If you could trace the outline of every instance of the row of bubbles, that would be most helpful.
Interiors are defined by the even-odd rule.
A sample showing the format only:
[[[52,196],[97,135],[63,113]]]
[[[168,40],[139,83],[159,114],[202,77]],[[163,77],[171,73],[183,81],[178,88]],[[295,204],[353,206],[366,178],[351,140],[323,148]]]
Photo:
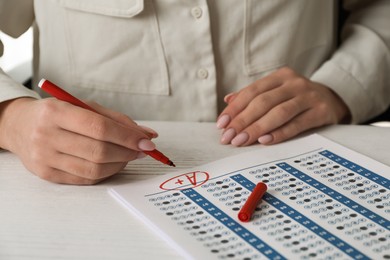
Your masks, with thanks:
[[[329,252],[330,252],[334,250],[333,247],[325,246],[323,242],[321,241],[317,241],[320,242],[318,245],[309,244],[307,245],[296,245],[291,251],[297,254],[301,254],[301,258],[302,258],[302,254],[307,256],[308,257],[310,256],[311,258],[316,257],[316,256],[325,254],[329,255],[328,251]]]
[[[292,239],[296,239],[296,238],[305,234],[308,232],[307,230],[302,228],[302,229],[297,230],[296,232],[292,232],[287,235],[280,236],[276,238],[276,240],[282,242],[286,241],[290,241]],[[315,235],[309,234],[309,235],[305,237],[305,241],[312,241],[317,238],[316,237]],[[271,232],[270,232],[267,234],[271,236],[274,234]],[[300,241],[303,242],[303,241],[304,240]]]
[[[211,232],[201,231],[197,233],[193,232],[190,234],[196,234],[193,236],[202,235],[198,240],[200,239],[204,239],[202,241],[210,240],[215,239],[220,239],[220,238],[229,236],[231,233],[230,231],[226,230],[218,232]]]
[[[312,210],[312,213],[317,214],[321,214],[321,213],[329,211],[341,207],[341,204],[336,203],[331,206],[327,206],[318,208],[319,209]],[[307,205],[306,204],[305,209],[314,208],[314,207],[323,206],[320,204],[326,204],[325,202],[321,201],[317,203],[311,203],[313,204]]]
[[[379,253],[383,253],[381,252],[387,253],[384,257],[384,259],[390,259],[390,243],[386,244],[388,245],[382,245],[378,247],[374,247],[373,251]]]
[[[154,203],[154,205],[158,207],[164,205],[168,205],[172,203],[177,203],[181,201],[186,200],[186,198],[184,197],[177,197],[176,199],[166,200],[165,200],[161,202]]]
[[[349,209],[345,208],[343,208],[333,212],[329,212],[325,214],[320,215],[319,217],[324,220],[329,219],[327,218],[332,218],[337,217],[334,220],[337,224],[338,220],[336,219],[341,219],[339,220],[343,221],[343,216],[341,217],[339,216],[344,214],[342,213],[346,213],[349,212]]]
[[[199,208],[196,206],[192,206],[190,207],[186,207],[165,213],[169,216],[179,215],[184,213],[188,213],[190,214],[184,216],[188,217],[192,217],[196,215],[200,215],[203,214],[203,211],[195,211]]]
[[[256,174],[255,177],[256,179],[267,178],[271,176],[284,176],[285,178],[286,174],[282,175],[281,175],[283,172],[283,170],[279,169],[276,170],[272,171],[261,174]]]
[[[262,220],[264,219],[259,218],[259,221],[254,224],[256,226],[261,225],[260,229],[263,231],[271,230],[277,228],[281,227],[285,225],[283,222],[278,222],[270,224],[268,224],[266,223],[272,222],[270,221],[275,221],[275,218],[269,218]],[[266,224],[268,225],[263,225],[261,224]]]
[[[312,188],[304,192],[302,192],[293,197],[289,198],[293,200],[299,199],[302,199],[306,197],[311,196],[314,194],[318,193],[318,190],[314,189],[312,189]],[[323,194],[318,194],[318,196],[322,196],[321,198],[325,197],[325,195]]]
[[[179,225],[192,224],[196,222],[199,222],[210,219],[210,216],[206,215],[202,216],[203,217],[199,217],[191,218],[191,219],[184,222],[182,222],[182,220],[186,220],[188,217],[184,215],[181,215],[181,216],[173,218],[172,219],[179,222],[178,223]]]
[[[381,195],[381,193],[379,189],[378,190],[376,185],[375,185],[376,187],[365,187],[367,188],[352,191],[351,194],[356,195],[360,195],[359,198],[361,197],[361,199],[374,198],[380,197]],[[370,191],[372,192],[367,192]],[[373,184],[372,186],[374,186]]]
[[[336,175],[348,172],[347,171],[347,169],[343,168],[342,168],[339,170],[334,170],[339,168],[334,165],[330,172],[328,168],[325,168],[327,169],[321,168],[320,170],[316,170],[312,172],[315,174],[325,174],[329,177],[334,177],[332,176]],[[320,177],[326,177],[324,176],[326,175],[322,176]]]
[[[238,255],[241,259],[247,260],[256,259],[260,258],[259,257],[259,255],[257,253],[253,258],[251,257],[242,257],[253,253],[253,251],[251,248],[247,247],[246,248],[232,252],[227,253],[226,250],[222,250],[214,249],[210,251],[213,253],[225,253],[218,255],[219,260],[220,259],[236,259]],[[233,248],[230,250],[234,250]]]
[[[228,238],[228,232],[223,232],[226,234],[220,234],[210,235],[204,236],[197,238],[198,241],[203,242],[210,240],[213,242],[207,242],[210,243],[210,244],[213,243],[220,244],[218,243],[226,244],[230,243],[231,245],[231,242],[236,240],[238,239],[234,236],[230,236],[229,239],[226,239],[227,236]],[[241,244],[242,247],[245,244]]]
[[[221,238],[212,242],[204,243],[204,246],[209,247],[218,247],[219,251],[225,251],[233,249],[236,249],[238,243],[234,244],[231,244],[231,242],[237,240],[237,238],[233,236],[231,236],[227,238]],[[223,245],[227,245],[225,246],[221,246],[221,244]]]
[[[225,203],[226,206],[231,207],[237,205],[242,205],[244,201],[245,203],[246,199],[247,198],[241,198],[241,199],[233,201],[234,202],[229,202]]]
[[[277,191],[289,190],[286,192],[282,192],[282,195],[286,196],[289,195],[297,193],[301,193],[304,190],[310,189],[311,187],[307,185],[303,185],[291,184],[289,186],[285,186],[278,188],[274,189]]]
[[[266,231],[271,230],[278,228],[280,229],[282,227],[286,225],[285,223],[278,221],[274,221],[278,219],[275,218],[267,218],[267,220],[262,223],[274,222],[269,224],[260,226],[260,228],[262,231]],[[263,224],[259,222],[254,224],[256,226]],[[271,236],[271,233],[267,233],[270,234]]]
[[[239,193],[235,192],[235,193],[232,197],[231,195],[227,196],[226,195],[230,194],[228,193],[224,194],[218,193],[218,194],[216,193],[212,195],[215,197],[221,197],[219,196],[224,195],[226,196],[218,199],[220,200],[218,201],[224,201],[222,202],[226,201],[240,198],[243,197],[241,198],[246,198],[246,197],[249,193],[249,191],[245,191],[247,190],[240,192]]]
[[[259,254],[252,254],[253,250],[249,249],[245,250],[242,250],[236,254],[241,257],[240,258],[240,259],[247,260],[260,259],[264,257]]]
[[[173,193],[168,193],[162,196],[154,197],[150,198],[149,200],[150,202],[154,202],[162,200],[166,200],[171,198],[173,197],[177,197],[181,195],[181,193],[175,192]]]
[[[284,246],[289,248],[292,247],[304,247],[308,249],[308,248],[310,244],[313,246],[310,248],[313,248],[324,245],[323,244],[323,243],[319,237],[311,236],[314,238],[303,237],[305,238],[300,238],[294,237],[292,241],[283,244]],[[312,243],[309,244],[308,242],[310,241]],[[316,241],[314,244],[313,241]]]
[[[389,240],[384,237],[381,237],[377,239],[373,239],[369,241],[364,242],[363,244],[368,247],[370,247],[378,245],[386,246],[390,246]],[[386,245],[383,245],[384,242],[387,242]]]
[[[345,175],[341,175],[336,177],[330,178],[329,177],[328,182],[333,183],[337,182],[336,183],[337,186],[341,186],[350,184],[350,181],[348,180],[344,180],[347,179],[352,179],[349,176]],[[357,176],[353,178],[355,181],[361,180],[363,178],[360,176]],[[338,182],[342,183],[344,185],[337,185]]]
[[[376,229],[378,230],[374,231],[363,233],[359,235],[354,236],[354,239],[358,241],[367,241],[369,239],[373,239],[371,238],[375,237],[379,234],[383,233],[384,231],[380,229]]]
[[[224,190],[226,190],[236,186],[237,184],[234,182],[230,183],[229,183],[222,185],[215,186],[211,187],[207,187],[207,192],[214,192]],[[235,191],[233,190],[232,190],[233,192]],[[204,188],[206,188],[205,186]]]
[[[276,169],[276,168],[274,165],[272,169],[267,167],[259,168],[252,170],[249,171],[249,174],[253,175],[256,174],[260,174],[264,172],[267,172],[269,174],[273,174],[275,173],[271,170]]]
[[[287,180],[283,180],[286,176],[287,177],[289,176],[285,174],[281,175],[275,175],[274,177],[270,177],[266,179],[269,182],[274,182],[278,180],[282,180],[284,181],[279,181],[275,183],[279,184],[286,183],[290,182]],[[258,176],[254,176],[258,179],[262,179],[264,177],[260,175]]]
[[[301,225],[296,224],[292,224],[290,225],[289,225],[283,228],[279,228],[274,231],[273,235],[281,235],[279,234],[283,235],[287,233],[291,233],[291,231],[293,231],[301,227],[299,226]]]
[[[348,219],[343,222],[345,223],[341,223],[343,224],[336,227],[338,230],[351,229],[355,229],[357,225],[361,225],[361,224],[366,222],[367,220],[364,218],[358,218],[360,219],[351,220],[353,221],[348,221]],[[336,224],[335,222],[331,224],[333,225]]]
[[[325,172],[329,172],[334,170],[334,168],[332,167],[325,167],[329,165],[329,164],[333,164],[330,162],[326,162],[318,165],[314,165],[309,167],[307,167],[307,170],[311,171],[315,171],[320,169],[324,169]]]
[[[259,214],[261,217],[268,218],[268,216],[275,216],[273,212],[269,211],[268,212],[266,211],[264,212],[262,212]],[[276,219],[280,219],[283,218],[284,215],[280,214],[277,214],[276,217]]]
[[[255,221],[254,225],[260,225],[259,229],[263,231],[264,231],[268,230],[268,226],[262,225],[260,224],[262,223],[256,223]],[[282,222],[278,222],[282,224],[279,226],[283,226],[291,223],[292,221],[290,219],[287,219],[283,220],[283,224]],[[290,227],[287,227],[287,229],[291,229]],[[289,230],[285,230],[287,231]]]
[[[267,184],[269,187],[274,187],[278,188],[280,186],[284,183],[288,183],[290,182],[285,180],[282,182],[271,183]],[[304,183],[300,181],[299,181],[295,182],[296,187],[297,186],[305,184]]]
[[[184,229],[187,230],[193,230],[193,229],[197,230],[209,227],[209,226],[218,224],[219,223],[213,220],[211,220],[206,223],[196,224],[192,226],[187,226],[185,222],[181,222],[177,223],[178,225],[185,226]]]
[[[367,202],[371,204],[381,203],[384,202],[383,206],[389,206],[389,203],[385,202],[388,201],[390,198],[390,193],[387,194],[382,196],[376,196],[376,198],[372,200],[368,200]],[[379,195],[378,193],[377,195]]]
[[[324,254],[327,252],[324,250],[319,250],[319,251],[314,253],[310,253],[301,257],[303,260],[308,259],[317,259],[317,256],[320,255]],[[321,259],[327,260],[331,260],[340,259],[343,255],[343,254],[339,252],[336,252],[332,254],[326,253],[328,254],[324,257],[321,257]]]
[[[338,186],[344,186],[343,189],[343,190],[350,191],[348,190],[360,189],[365,185],[367,185],[371,182],[367,181],[365,181],[357,183],[352,183],[351,184],[352,180],[348,180],[347,182],[343,182],[342,185],[339,185],[335,184]],[[376,185],[376,186],[378,185],[374,184],[372,185]]]
[[[219,192],[215,192],[217,191],[215,190],[208,189],[207,191],[214,194],[212,195],[215,197],[225,196],[232,193],[236,193],[236,190],[232,189],[227,189]]]
[[[198,230],[190,232],[191,235],[194,236],[201,236],[212,235],[217,238],[219,238],[223,236],[227,236],[231,234],[231,232],[220,225],[218,225],[216,226],[207,228],[207,229]]]
[[[307,193],[309,194],[305,195],[310,197],[303,198],[306,196],[301,196],[302,194],[300,194],[296,195],[296,198],[298,199],[305,198],[299,201],[301,202],[310,203],[308,202],[319,200],[327,196],[323,194],[316,194],[317,193],[319,192],[317,190],[311,190],[308,192],[304,192],[303,194]],[[317,195],[311,195],[311,194],[315,194]],[[310,194],[311,196],[309,196]]]
[[[341,223],[341,224],[350,219],[352,218],[350,217],[354,217],[359,216],[355,213],[352,213],[348,215],[344,214],[343,216],[336,218],[332,219],[334,220],[329,220],[328,223],[332,225],[338,224]]]
[[[224,178],[226,179],[219,180],[214,182],[210,181],[205,184],[204,184],[200,187],[204,188],[207,188],[217,186],[223,185],[222,184],[230,182],[232,180],[229,178]]]
[[[177,208],[180,208],[185,207],[191,204],[190,202],[186,202],[189,204],[183,203],[181,203],[176,205],[172,205],[165,207],[160,207],[160,210],[165,211],[169,211],[167,210],[171,211]]]
[[[305,157],[300,158],[296,160],[294,160],[294,163],[298,163],[303,162],[310,161],[314,159],[319,157],[319,155],[315,153],[315,154],[310,155]]]
[[[304,167],[308,167],[306,166],[311,165],[321,163],[327,159],[323,157],[319,157],[319,158],[312,160],[311,160],[307,163],[300,163],[299,166]],[[306,162],[304,161],[300,160],[302,161],[300,162]]]
[[[356,178],[361,179],[361,177],[359,176],[351,177],[344,173],[348,171],[346,169],[342,169],[338,171],[333,171],[329,172],[325,171],[322,172],[320,171],[322,175],[319,177],[324,178],[331,178],[335,179],[340,178],[345,179],[349,178],[353,179],[353,177],[356,181]],[[342,179],[337,179],[340,180]],[[333,178],[334,177],[336,178]]]

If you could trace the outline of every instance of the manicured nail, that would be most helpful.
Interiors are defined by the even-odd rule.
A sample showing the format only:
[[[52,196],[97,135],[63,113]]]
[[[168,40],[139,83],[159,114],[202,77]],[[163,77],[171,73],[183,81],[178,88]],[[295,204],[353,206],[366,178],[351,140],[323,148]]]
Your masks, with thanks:
[[[241,132],[243,133],[238,134],[231,142],[232,145],[236,146],[240,146],[247,142],[249,138],[249,135],[245,132]]]
[[[265,134],[267,135],[264,135],[258,138],[258,142],[262,144],[266,144],[272,142],[273,140],[273,136],[269,134]]]
[[[141,128],[145,130],[148,134],[148,135],[150,138],[154,138],[158,137],[158,133],[154,130],[148,127],[140,125]]]
[[[141,159],[147,156],[145,153],[141,152],[138,153],[136,158],[139,159]]]
[[[224,98],[224,102],[228,104],[234,99],[233,97],[236,93],[237,92],[233,92],[229,94],[227,94]]]
[[[232,128],[230,128],[226,130],[222,135],[220,142],[223,144],[229,144],[234,137],[235,137],[236,133],[234,129]]]
[[[230,116],[226,114],[222,115],[217,121],[217,127],[218,129],[222,129],[226,127],[229,124],[230,120]]]
[[[147,139],[141,139],[138,144],[138,148],[144,151],[151,151],[155,149],[155,145],[151,140]]]

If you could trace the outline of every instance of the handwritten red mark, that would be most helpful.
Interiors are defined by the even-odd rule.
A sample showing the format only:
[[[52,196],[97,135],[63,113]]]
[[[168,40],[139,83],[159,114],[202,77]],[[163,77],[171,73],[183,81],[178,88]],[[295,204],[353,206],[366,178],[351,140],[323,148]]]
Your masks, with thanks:
[[[191,172],[179,175],[169,179],[162,183],[159,187],[164,190],[182,190],[199,186],[205,183],[206,183],[209,178],[209,174],[206,172],[198,171],[194,171],[196,172]]]

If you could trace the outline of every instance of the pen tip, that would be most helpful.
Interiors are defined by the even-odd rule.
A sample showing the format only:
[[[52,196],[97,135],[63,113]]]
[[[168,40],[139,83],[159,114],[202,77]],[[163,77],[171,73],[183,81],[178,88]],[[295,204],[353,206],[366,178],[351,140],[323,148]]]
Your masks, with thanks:
[[[169,161],[169,165],[173,167],[177,167],[176,166],[172,161]]]

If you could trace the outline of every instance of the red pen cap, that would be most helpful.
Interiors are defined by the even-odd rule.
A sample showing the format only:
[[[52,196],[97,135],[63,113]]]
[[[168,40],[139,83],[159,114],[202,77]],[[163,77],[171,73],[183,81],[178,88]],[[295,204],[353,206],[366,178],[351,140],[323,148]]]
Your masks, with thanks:
[[[267,186],[265,183],[259,182],[255,187],[250,195],[244,205],[239,212],[238,215],[239,220],[243,221],[244,222],[248,222],[257,206],[260,202],[263,196],[267,190]]]

